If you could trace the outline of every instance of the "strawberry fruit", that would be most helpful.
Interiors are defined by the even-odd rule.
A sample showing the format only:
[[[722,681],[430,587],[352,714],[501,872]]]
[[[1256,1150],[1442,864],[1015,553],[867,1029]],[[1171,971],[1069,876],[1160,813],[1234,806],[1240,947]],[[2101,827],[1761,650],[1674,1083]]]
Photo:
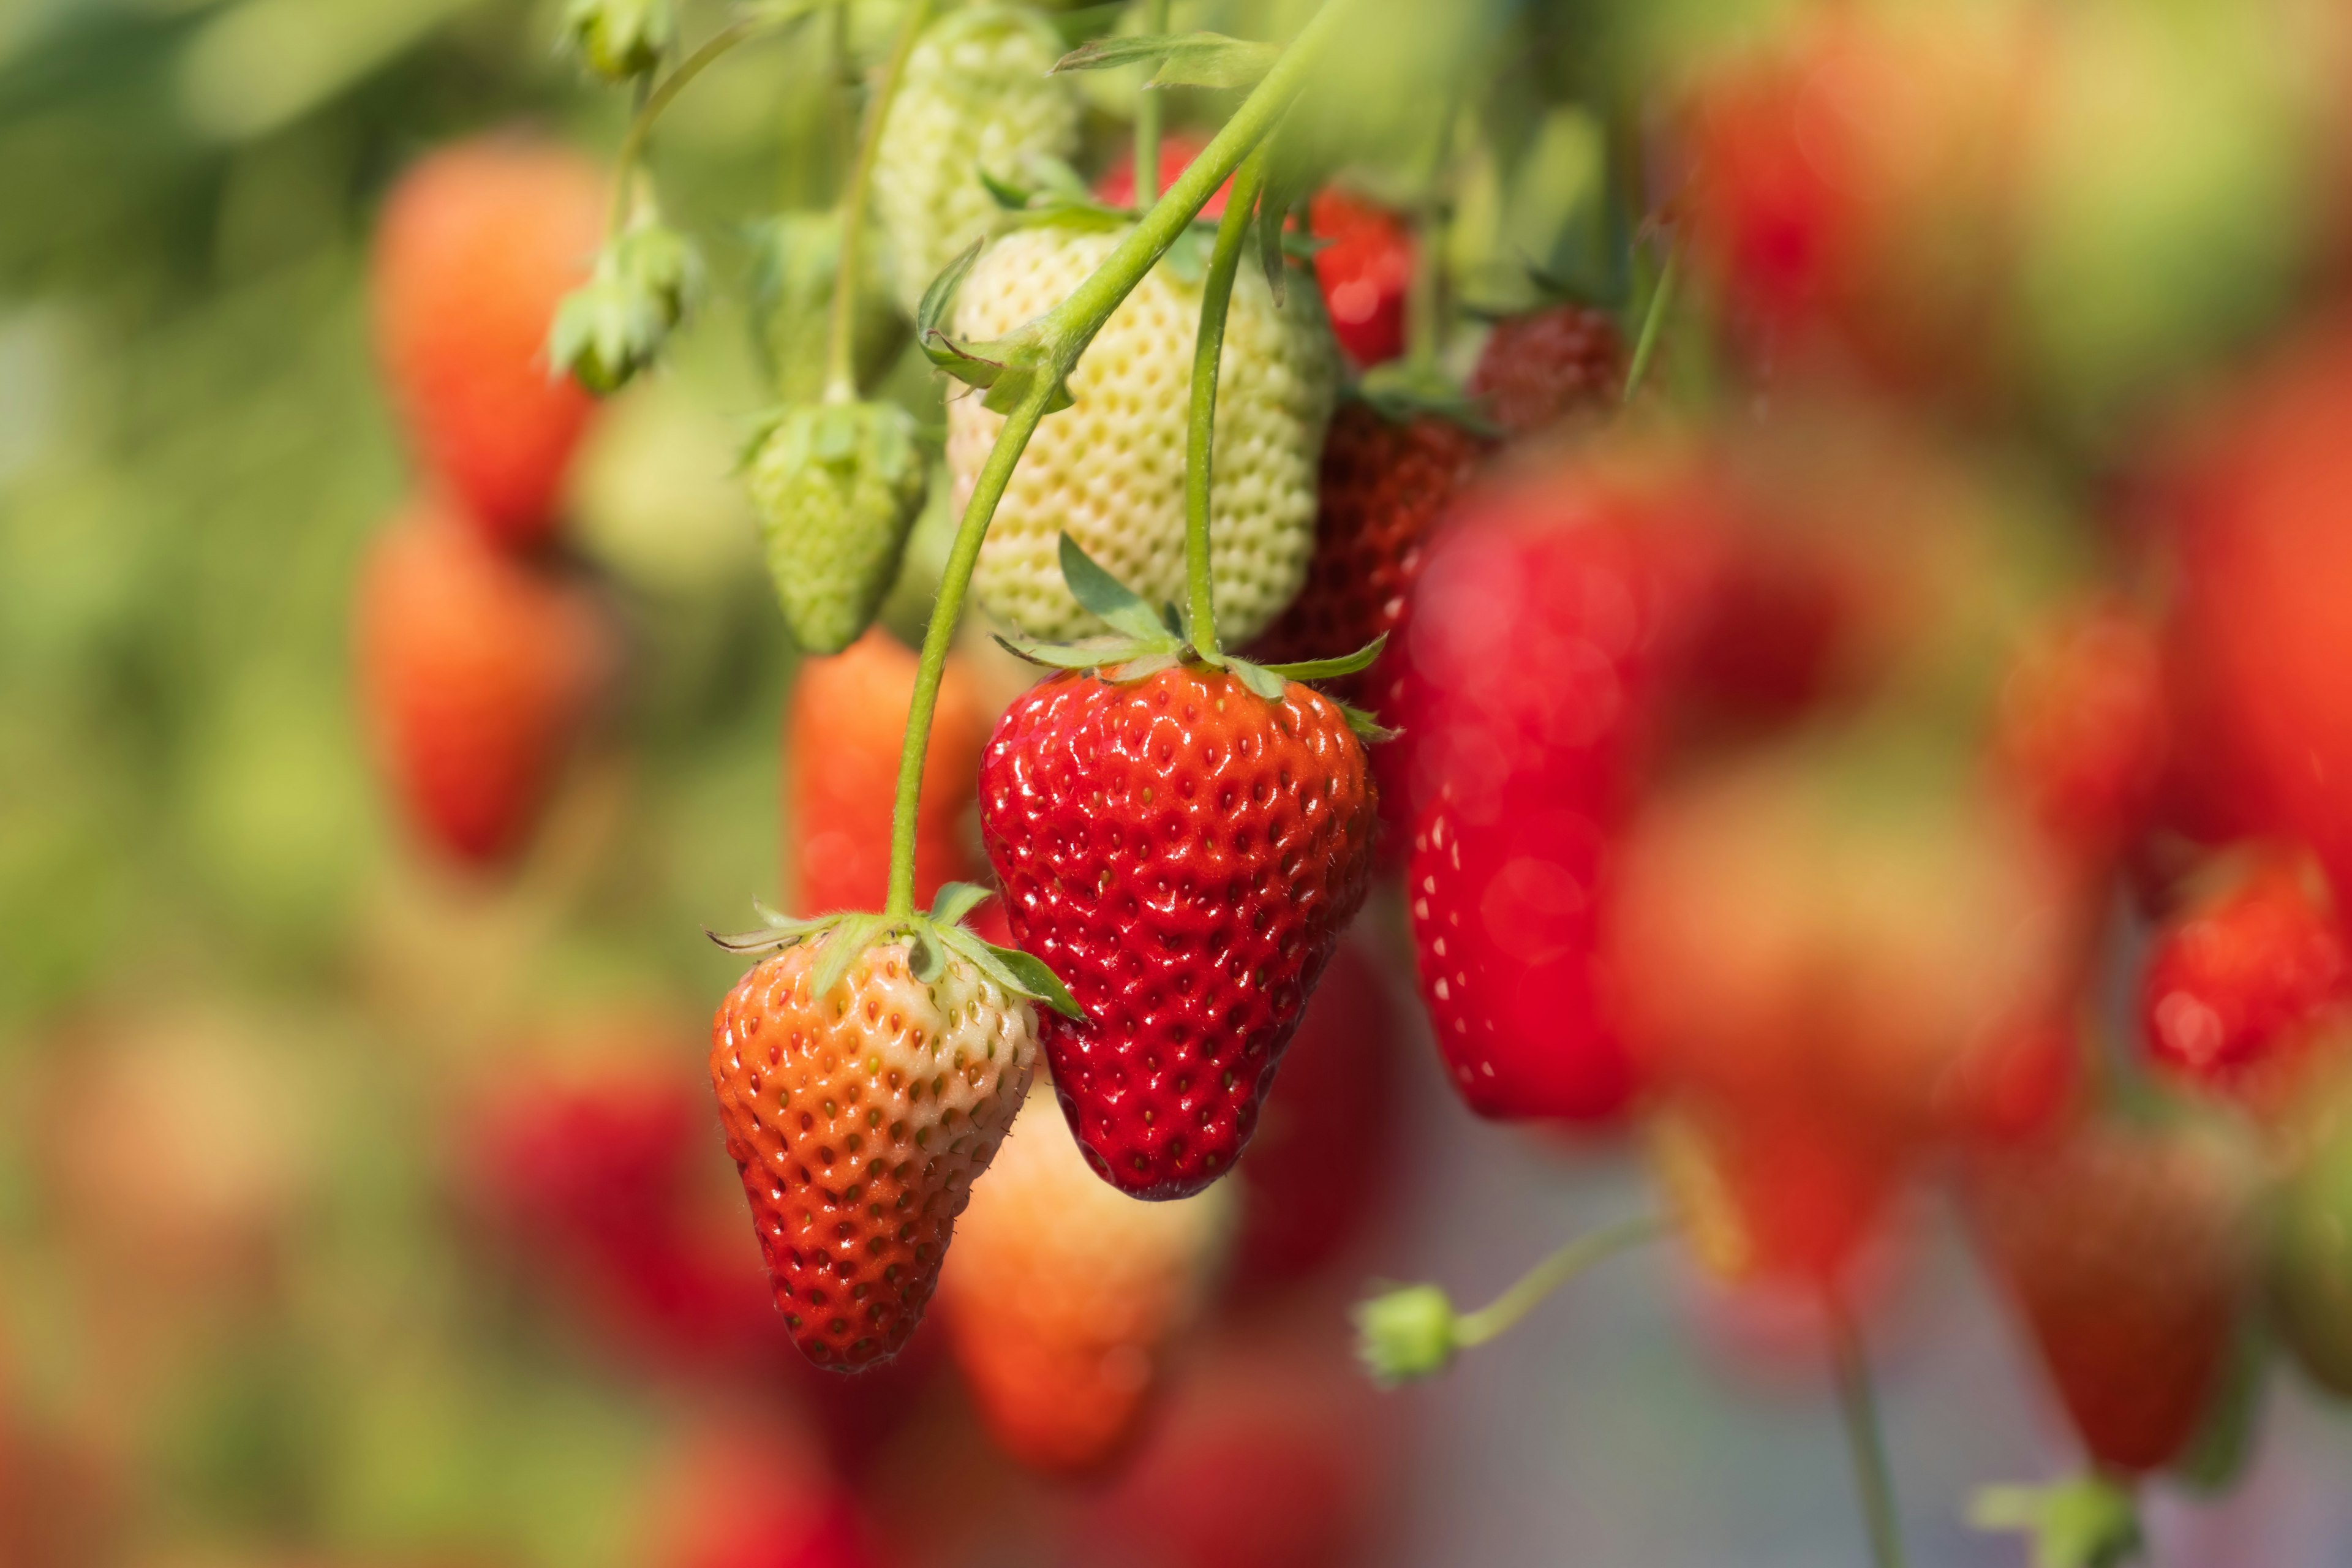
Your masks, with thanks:
[[[2225,1089],[2241,1088],[2254,1075],[2270,1076],[2300,1056],[2328,1020],[2339,1016],[2352,980],[2352,959],[2341,924],[2317,876],[2292,858],[2271,855],[2258,861],[2241,882],[2170,920],[2158,931],[2141,989],[2141,1015],[2146,1047],[2154,1061],[2184,1080]]]

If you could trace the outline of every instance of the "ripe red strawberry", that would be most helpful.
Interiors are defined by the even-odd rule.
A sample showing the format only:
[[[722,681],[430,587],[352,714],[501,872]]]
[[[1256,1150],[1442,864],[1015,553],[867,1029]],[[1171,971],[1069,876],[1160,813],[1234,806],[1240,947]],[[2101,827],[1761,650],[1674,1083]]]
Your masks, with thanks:
[[[1221,1186],[1178,1202],[1146,1205],[1115,1191],[1094,1175],[1055,1107],[1041,1093],[1025,1109],[959,1225],[956,1244],[940,1278],[940,1297],[955,1355],[988,1428],[1001,1447],[1025,1465],[1051,1473],[1097,1469],[1123,1450],[1139,1430],[1158,1388],[1171,1345],[1193,1319],[1230,1233],[1232,1193]]]
[[[1258,1131],[1239,1166],[1244,1205],[1236,1266],[1237,1281],[1253,1286],[1286,1283],[1309,1276],[1346,1251],[1383,1204],[1396,1166],[1402,1105],[1398,1010],[1386,981],[1359,942],[1342,941],[1309,1003],[1261,1115]]]
[[[2172,918],[2158,931],[2141,989],[2141,1018],[2146,1048],[2158,1065],[2189,1081],[2230,1090],[2246,1090],[2255,1078],[2273,1079],[2294,1065],[2329,1021],[2340,1017],[2352,985],[2352,952],[2326,889],[2307,868],[2288,858],[2268,855],[2231,887]]]
[[[413,822],[435,846],[461,861],[485,865],[507,858],[520,847],[585,718],[611,658],[608,632],[594,605],[579,587],[531,563],[505,555],[445,511],[420,505],[393,522],[364,564],[358,609],[358,654],[364,706],[379,751]]]
[[[1995,735],[1996,764],[2001,776],[2056,841],[2096,862],[2106,860],[2138,836],[2156,795],[2168,743],[2161,652],[2150,628],[2120,606],[2098,605],[2075,613],[2055,625],[2019,659],[2004,687]]]
[[[1521,437],[1572,416],[1601,414],[1616,406],[1626,378],[1625,347],[1613,321],[1604,313],[1566,302],[1496,321],[1467,383],[1467,391],[1509,437]]]
[[[2288,359],[2265,371],[2208,430],[2189,471],[2171,491],[2180,537],[2179,652],[2195,684],[2195,742],[2180,748],[2240,793],[2222,804],[2240,827],[2305,843],[2319,855],[2341,897],[2352,894],[2352,797],[2341,782],[2352,775],[2352,686],[2342,679],[2352,655],[2352,619],[2341,612],[2352,578],[2352,455],[2341,435],[2352,415],[2352,329],[2340,325],[2310,332]]]
[[[1362,369],[1397,358],[1405,349],[1405,303],[1416,261],[1416,245],[1407,223],[1390,211],[1334,187],[1318,192],[1309,203],[1309,230],[1323,244],[1313,262],[1336,335],[1354,364]]]
[[[2219,1389],[2242,1310],[2249,1260],[2242,1230],[2247,1189],[2227,1148],[2192,1129],[2152,1130],[2095,1123],[2053,1145],[2020,1150],[1981,1162],[1970,1171],[1965,1194],[1978,1245],[2018,1307],[2058,1394],[2092,1458],[2117,1471],[2142,1473],[2168,1463],[2187,1445]]]
[[[1287,611],[1253,644],[1250,656],[1264,662],[1281,663],[1339,657],[1398,629],[1409,594],[1419,575],[1429,532],[1491,444],[1459,423],[1431,412],[1394,420],[1364,401],[1343,402],[1329,427],[1320,462],[1316,542],[1305,585]],[[1344,700],[1354,701],[1381,673],[1376,670],[1324,683]]]
[[[887,1359],[908,1341],[932,1294],[953,1225],[1024,1098],[1036,1047],[1034,1012],[959,953],[947,954],[940,977],[927,984],[914,976],[909,942],[897,937],[860,950],[823,995],[814,994],[827,947],[858,935],[839,926],[768,958],[748,972],[714,1016],[710,1068],[730,1152],[740,1170],[779,1307],[801,1351],[817,1364],[854,1370]]]
[[[407,171],[386,203],[376,242],[373,282],[376,344],[394,400],[420,460],[488,537],[512,547],[529,544],[548,534],[572,453],[593,405],[572,379],[552,374],[543,349],[551,321],[564,295],[586,280],[604,231],[605,179],[593,163],[572,150],[515,137],[478,139],[444,149]]]
[[[1186,130],[1164,133],[1160,144],[1158,192],[1164,195],[1207,144],[1205,139]],[[1121,153],[1095,182],[1094,194],[1103,204],[1118,208],[1135,205],[1136,185],[1132,147]],[[1200,214],[1202,219],[1213,221],[1222,216],[1233,184],[1230,178],[1212,196]]]
[[[904,731],[919,663],[912,652],[877,626],[842,654],[803,660],[797,674],[786,719],[783,834],[787,853],[788,907],[802,915],[880,908],[887,890],[892,810]],[[927,906],[942,883],[971,879],[976,870],[966,828],[986,729],[979,694],[961,660],[950,655],[938,697],[919,806],[915,861],[917,901]]]
[[[1610,1121],[1632,1098],[1637,1079],[1601,1002],[1594,963],[1607,856],[1653,731],[1662,667],[1679,644],[1685,594],[1663,559],[1664,532],[1647,525],[1656,500],[1590,474],[1545,473],[1467,500],[1431,550],[1410,623],[1404,695],[1385,721],[1402,724],[1411,835],[1406,883],[1423,994],[1453,1086],[1482,1116]]]
[[[1800,1105],[1774,1106],[1690,1106],[1666,1111],[1650,1124],[1649,1165],[1664,1190],[1693,1253],[1708,1272],[1728,1283],[1844,1287],[1868,1247],[1885,1233],[1888,1210],[1906,1174],[1903,1152],[1893,1142],[1849,1120]]]
[[[1365,748],[1330,701],[1294,682],[1277,704],[1224,671],[1181,664],[1129,683],[1069,673],[1045,681],[1013,704],[992,735],[980,775],[983,836],[1019,944],[1064,979],[1086,1019],[1046,1018],[1043,1042],[1063,1107],[1097,1173],[1131,1195],[1170,1199],[1198,1191],[1229,1170],[1249,1139],[1274,1072],[1335,943],[1368,891],[1376,808]]]

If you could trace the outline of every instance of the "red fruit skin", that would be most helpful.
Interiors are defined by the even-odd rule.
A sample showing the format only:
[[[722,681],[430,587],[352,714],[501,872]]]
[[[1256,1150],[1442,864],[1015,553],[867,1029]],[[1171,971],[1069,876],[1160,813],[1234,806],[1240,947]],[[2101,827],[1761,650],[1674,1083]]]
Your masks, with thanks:
[[[1994,742],[1996,771],[2054,841],[2095,864],[2108,860],[2141,833],[2149,819],[2169,748],[2170,723],[2164,687],[2162,652],[2153,628],[2120,606],[2101,604],[2065,616],[2023,652],[2003,688]]]
[[[1367,368],[1396,358],[1404,352],[1405,303],[1415,265],[1415,244],[1409,227],[1397,215],[1336,188],[1325,188],[1309,201],[1309,228],[1316,238],[1325,242],[1313,262],[1336,337],[1357,367]]]
[[[1571,304],[1560,304],[1496,321],[1465,387],[1507,437],[1517,439],[1578,415],[1599,415],[1616,406],[1627,375],[1624,344],[1613,322],[1604,313]]]
[[[570,378],[552,376],[543,348],[550,324],[562,296],[585,280],[603,236],[606,180],[593,162],[571,150],[515,136],[459,142],[426,157],[404,174],[387,200],[376,238],[372,284],[376,346],[394,402],[420,460],[486,536],[508,547],[522,548],[547,537],[573,448],[593,410],[593,401]]]
[[[657,1489],[647,1552],[640,1559],[659,1568],[876,1568],[879,1562],[856,1499],[825,1473],[821,1461],[784,1430],[747,1417],[711,1421],[671,1463]]]
[[[2315,330],[2290,355],[2262,373],[2208,428],[2202,448],[2170,491],[2180,552],[2178,648],[2193,714],[2184,712],[2183,751],[2197,758],[2210,786],[2220,785],[2221,826],[2302,841],[2319,855],[2341,900],[2352,892],[2352,618],[2342,612],[2352,585],[2352,449],[2342,437],[2352,415],[2352,329],[2339,323]]]
[[[2273,855],[2262,860],[2242,884],[2165,923],[2157,935],[2141,988],[2142,1037],[2151,1060],[2180,1079],[2205,1087],[2231,1091],[2263,1070],[2285,1065],[2340,1008],[2352,980],[2346,934],[2330,903],[2295,860]]]
[[[1634,1098],[1638,1076],[1603,1008],[1595,960],[1610,848],[1656,727],[1657,694],[1680,638],[1688,595],[1661,530],[1643,527],[1627,499],[1570,476],[1547,474],[1472,499],[1431,550],[1410,625],[1405,690],[1394,719],[1409,735],[1402,756],[1412,816],[1406,886],[1423,994],[1453,1085],[1480,1116],[1610,1123]]]
[[[2016,1150],[1970,1166],[1962,1194],[1978,1244],[2013,1300],[2078,1435],[2095,1461],[2129,1475],[2151,1471],[2175,1459],[2193,1436],[2219,1388],[2245,1301],[2249,1262],[2242,1229],[2248,1185],[2227,1151],[2192,1130],[2136,1130],[2093,1123],[2060,1142]]]
[[[1384,1204],[1397,1163],[1402,1102],[1398,1016],[1386,981],[1358,942],[1342,941],[1313,994],[1265,1105],[1256,1136],[1239,1165],[1244,1205],[1234,1267],[1236,1285],[1255,1289],[1311,1277],[1345,1253]]]
[[[539,567],[504,555],[445,511],[421,505],[394,521],[373,548],[362,568],[358,607],[358,657],[363,707],[380,753],[415,826],[431,845],[461,863],[489,867],[519,851],[613,661],[607,629],[584,590]]]
[[[1454,421],[1433,414],[1393,422],[1365,402],[1345,401],[1331,422],[1320,463],[1317,538],[1305,584],[1288,610],[1256,640],[1248,657],[1276,665],[1344,655],[1397,630],[1422,566],[1425,542],[1440,517],[1492,444]],[[1342,700],[1358,703],[1379,676],[1370,670],[1318,683]]]
[[[1376,809],[1366,750],[1328,700],[1294,682],[1276,705],[1223,672],[1180,666],[1124,685],[1087,674],[1061,674],[1030,689],[1000,720],[980,772],[983,838],[1019,944],[1059,974],[1087,1016],[1084,1023],[1043,1012],[1039,1035],[1063,1109],[1093,1168],[1120,1190],[1149,1200],[1190,1195],[1228,1171],[1249,1140],[1276,1068],[1339,937],[1368,892]]]
[[[785,721],[783,841],[793,847],[785,877],[788,907],[802,916],[881,908],[887,895],[892,815],[904,731],[919,666],[915,654],[877,626],[839,655],[804,659],[795,680]],[[927,908],[941,884],[973,879],[980,870],[968,842],[968,821],[986,724],[978,690],[961,660],[950,655],[938,693],[918,810],[915,855],[916,902]]]
[[[1162,134],[1159,153],[1158,195],[1164,195],[1207,144],[1205,139],[1185,130]],[[1136,191],[1133,149],[1129,147],[1095,181],[1094,195],[1106,205],[1123,208],[1134,205]],[[1213,222],[1223,216],[1233,184],[1230,177],[1211,197],[1199,216]]]

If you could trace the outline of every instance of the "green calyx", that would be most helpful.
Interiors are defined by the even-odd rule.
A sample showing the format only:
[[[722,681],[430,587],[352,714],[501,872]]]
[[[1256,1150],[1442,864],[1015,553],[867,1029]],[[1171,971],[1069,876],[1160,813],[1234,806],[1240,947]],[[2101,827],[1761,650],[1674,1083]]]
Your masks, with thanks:
[[[976,262],[985,241],[975,241],[931,282],[918,309],[916,340],[930,363],[957,380],[987,392],[983,405],[992,411],[1005,415],[1023,405],[1041,382],[1050,380],[1052,387],[1043,411],[1048,415],[1074,405],[1065,378],[1078,356],[1064,353],[1046,330],[1050,316],[1033,322],[1006,338],[987,343],[966,345],[955,342],[941,327],[962,281]]]
[[[1351,654],[1335,658],[1265,666],[1223,652],[1209,639],[1196,640],[1186,612],[1172,605],[1155,610],[1090,557],[1066,531],[1059,540],[1060,564],[1065,580],[1078,603],[1111,628],[1109,634],[1066,644],[1051,644],[999,636],[999,645],[1030,662],[1058,669],[1094,671],[1116,684],[1139,680],[1181,663],[1196,663],[1233,673],[1253,692],[1269,701],[1280,702],[1289,683],[1351,675],[1369,667],[1385,647],[1385,636]],[[1370,714],[1335,701],[1354,732],[1369,742],[1393,738]]]
[[[1457,1314],[1444,1290],[1433,1285],[1423,1284],[1393,1289],[1363,1300],[1350,1313],[1357,1331],[1357,1354],[1376,1384],[1387,1388],[1436,1374],[1448,1367],[1460,1346]]]
[[[703,268],[698,253],[685,237],[646,215],[601,251],[589,281],[564,298],[552,322],[547,350],[551,366],[601,397],[617,390],[655,363],[700,288]]]
[[[942,977],[950,952],[968,962],[1001,988],[1078,1021],[1085,1016],[1063,983],[1042,961],[1023,951],[988,943],[961,921],[990,895],[989,890],[971,884],[952,882],[941,888],[929,913],[897,917],[866,911],[847,911],[796,921],[754,903],[764,923],[760,931],[728,936],[706,930],[707,937],[732,953],[769,953],[829,936],[812,984],[812,997],[824,997],[841,983],[855,957],[880,943],[904,938],[910,949],[910,967],[916,979],[929,985]]]
[[[2126,1486],[2104,1477],[2092,1475],[2046,1487],[1997,1487],[1982,1489],[1973,1500],[1969,1520],[1979,1531],[2021,1532],[2032,1542],[2034,1568],[2116,1568],[2142,1555],[2146,1545],[2135,1496]]]
[[[749,458],[749,485],[758,509],[768,563],[785,618],[798,645],[808,653],[838,653],[867,629],[898,573],[907,541],[924,498],[928,473],[911,415],[893,403],[857,402],[806,405],[786,410],[760,438]]]
[[[592,73],[611,83],[622,83],[653,72],[677,38],[677,21],[671,0],[572,0],[564,16],[563,36],[568,47]]]

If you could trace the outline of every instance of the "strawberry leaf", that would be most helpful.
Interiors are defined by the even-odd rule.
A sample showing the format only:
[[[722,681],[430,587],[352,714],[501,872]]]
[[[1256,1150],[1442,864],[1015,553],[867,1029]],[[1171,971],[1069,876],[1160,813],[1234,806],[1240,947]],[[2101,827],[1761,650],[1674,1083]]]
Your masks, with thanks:
[[[975,884],[961,882],[949,882],[940,887],[929,914],[931,921],[941,926],[951,926],[961,922],[966,916],[992,895],[990,889]]]
[[[935,984],[945,972],[945,956],[939,931],[927,921],[919,921],[909,923],[910,951],[909,969],[915,979],[927,985]]]
[[[1226,656],[1223,666],[1240,679],[1248,689],[1267,700],[1278,702],[1283,700],[1287,683],[1283,677],[1267,668],[1240,658]]]
[[[930,353],[929,342],[944,320],[961,284],[976,262],[985,242],[985,237],[973,242],[940,273],[926,289],[919,306],[916,322],[916,336]]]
[[[1370,643],[1350,654],[1330,658],[1267,665],[1263,668],[1287,679],[1307,681],[1354,674],[1367,668],[1377,660],[1384,649],[1389,634],[1383,633]]]
[[[1147,603],[1092,559],[1066,531],[1059,537],[1059,563],[1066,585],[1081,605],[1111,626],[1145,644],[1156,644],[1169,640],[1164,625]]]
[[[1396,740],[1402,731],[1381,725],[1371,712],[1347,703],[1334,700],[1334,704],[1339,710],[1353,733],[1368,743],[1380,743]]]
[[[866,949],[886,923],[886,917],[877,914],[856,914],[841,921],[827,936],[812,985],[811,996],[813,1003],[829,996],[836,985],[840,984],[851,963]]]
[[[1058,977],[1042,961],[1020,950],[1001,947],[986,942],[966,927],[957,926],[940,931],[940,939],[958,953],[968,959],[1000,986],[1026,998],[1042,1003],[1069,1018],[1083,1021],[1085,1015]]]
[[[1068,644],[1049,644],[996,635],[997,644],[1022,659],[1051,668],[1086,670],[1122,665],[1160,650],[1134,639],[1122,637],[1097,637]]]
[[[1237,39],[1207,31],[1182,35],[1144,35],[1096,39],[1066,55],[1053,68],[1053,74],[1081,70],[1112,68],[1157,61],[1159,67],[1148,81],[1147,87],[1185,86],[1216,89],[1238,89],[1253,86],[1266,74],[1282,51],[1275,45]]]

